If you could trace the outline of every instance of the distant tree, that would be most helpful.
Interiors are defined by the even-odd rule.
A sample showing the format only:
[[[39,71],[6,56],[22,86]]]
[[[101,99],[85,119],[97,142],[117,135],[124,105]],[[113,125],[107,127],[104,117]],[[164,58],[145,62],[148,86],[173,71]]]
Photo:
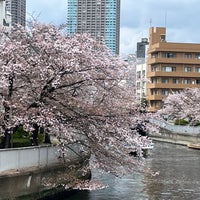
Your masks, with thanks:
[[[13,128],[22,124],[25,130],[33,131],[35,127],[42,127],[52,134],[56,135],[61,142],[65,143],[65,147],[70,144],[75,143],[80,143],[89,148],[94,157],[95,165],[107,171],[114,173],[124,172],[126,170],[138,170],[139,161],[129,156],[127,152],[127,146],[140,147],[150,142],[149,138],[142,138],[130,128],[135,126],[138,119],[144,118],[144,115],[140,113],[140,103],[136,100],[133,88],[129,88],[125,82],[128,72],[125,63],[110,53],[106,46],[93,39],[87,34],[75,34],[71,37],[64,34],[55,27],[51,25],[45,25],[33,22],[27,30],[20,26],[16,27],[10,33],[6,33],[6,39],[0,45],[0,67],[1,73],[0,77],[1,111],[1,133],[8,137],[12,132]]]
[[[164,105],[162,109],[158,111],[158,114],[161,116],[166,116],[169,118],[178,119],[182,119],[186,120],[191,124],[193,124],[200,121],[200,100],[199,102],[200,94],[200,88],[190,88],[182,90],[178,93],[174,93],[169,95],[164,102]]]

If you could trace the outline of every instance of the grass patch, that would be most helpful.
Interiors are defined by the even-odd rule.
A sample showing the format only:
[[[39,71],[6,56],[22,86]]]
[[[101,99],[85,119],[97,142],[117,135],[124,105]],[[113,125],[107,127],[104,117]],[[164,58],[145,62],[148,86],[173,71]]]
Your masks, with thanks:
[[[176,125],[188,125],[189,123],[187,120],[183,119],[178,119],[173,123]]]

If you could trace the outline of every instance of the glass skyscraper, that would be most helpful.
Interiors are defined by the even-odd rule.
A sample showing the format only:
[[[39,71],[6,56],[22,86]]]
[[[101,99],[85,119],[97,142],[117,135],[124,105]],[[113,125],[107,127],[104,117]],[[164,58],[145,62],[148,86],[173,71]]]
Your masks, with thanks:
[[[78,33],[82,33],[87,32],[89,33],[98,40],[104,40],[109,49],[115,54],[119,54],[119,45],[120,23],[120,0],[68,0],[67,26],[68,34]]]
[[[11,23],[13,27],[16,24],[20,24],[25,27],[26,23],[26,0],[6,0],[6,9],[10,14],[11,12]]]

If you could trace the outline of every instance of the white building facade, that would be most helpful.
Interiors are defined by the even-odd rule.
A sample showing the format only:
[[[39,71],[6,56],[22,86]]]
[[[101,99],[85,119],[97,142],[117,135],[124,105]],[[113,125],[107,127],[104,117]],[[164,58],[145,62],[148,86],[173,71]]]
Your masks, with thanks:
[[[142,102],[145,98],[146,100],[146,82],[148,81],[147,78],[147,56],[148,44],[148,40],[147,38],[143,38],[140,40],[142,41],[137,43],[137,50],[136,55],[137,59],[136,70],[136,95],[141,101]]]
[[[11,25],[14,26],[15,24],[19,24],[25,27],[26,23],[26,0],[5,0],[6,5],[6,9],[11,15]]]
[[[147,65],[144,61],[144,63],[137,64],[136,67],[136,96],[140,99],[144,99],[146,96],[146,80],[147,82],[146,75],[147,69]]]
[[[0,27],[4,27],[8,29],[11,27],[11,15],[7,9],[6,8],[6,4],[5,0],[0,0]]]

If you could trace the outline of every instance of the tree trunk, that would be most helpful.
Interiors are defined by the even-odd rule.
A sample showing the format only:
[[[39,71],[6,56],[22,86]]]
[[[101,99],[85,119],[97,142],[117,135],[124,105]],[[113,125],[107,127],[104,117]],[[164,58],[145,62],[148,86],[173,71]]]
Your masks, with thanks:
[[[46,131],[45,134],[45,139],[44,143],[51,144],[50,137],[50,136]]]
[[[32,131],[33,137],[32,145],[37,146],[38,146],[38,137],[39,127],[36,123],[34,124],[33,125],[34,130]]]
[[[11,146],[11,134],[8,133],[8,131],[6,131],[2,139],[1,144],[1,148],[10,148]]]

